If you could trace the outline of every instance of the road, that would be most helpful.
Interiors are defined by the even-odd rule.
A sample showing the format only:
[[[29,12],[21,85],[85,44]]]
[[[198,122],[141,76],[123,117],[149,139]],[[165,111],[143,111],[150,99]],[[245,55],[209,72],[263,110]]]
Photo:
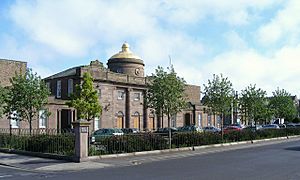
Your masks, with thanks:
[[[0,179],[20,179],[24,180],[29,179],[50,179],[56,180],[71,179],[73,180],[104,179],[108,180],[113,179],[132,180],[139,179],[162,179],[160,180],[173,179],[183,180],[190,179],[217,180],[269,180],[300,180],[300,141],[291,141],[282,143],[241,149],[189,156],[186,157],[141,163],[135,165],[104,168],[100,169],[57,173],[48,173],[22,172],[19,170],[13,170],[5,171],[5,167],[0,167]]]

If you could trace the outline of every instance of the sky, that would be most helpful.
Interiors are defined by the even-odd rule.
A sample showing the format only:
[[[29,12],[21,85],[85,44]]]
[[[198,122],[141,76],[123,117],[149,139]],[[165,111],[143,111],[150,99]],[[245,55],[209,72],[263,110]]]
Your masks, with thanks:
[[[101,0],[19,0],[0,0],[0,58],[24,61],[28,62],[28,66],[41,76],[46,77],[71,67],[88,64],[93,60],[99,59],[105,65],[110,57],[119,52],[123,43],[127,42],[134,53],[142,58],[145,64],[145,73],[150,76],[158,66],[168,67],[171,60],[176,72],[190,84],[198,85],[202,88],[214,74],[222,74],[232,82],[235,89],[239,91],[252,84],[266,91],[270,95],[278,88],[287,90],[293,95],[300,96],[300,0],[173,0]]]

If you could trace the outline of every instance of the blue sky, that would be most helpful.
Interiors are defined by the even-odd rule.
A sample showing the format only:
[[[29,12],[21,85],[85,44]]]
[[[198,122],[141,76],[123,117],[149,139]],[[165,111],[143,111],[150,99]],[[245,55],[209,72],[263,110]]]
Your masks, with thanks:
[[[150,75],[158,65],[167,67],[170,55],[176,71],[189,83],[203,86],[212,75],[221,73],[229,78],[237,90],[243,89],[250,84],[254,84],[270,93],[279,87],[286,89],[291,93],[299,96],[300,88],[299,84],[300,70],[300,0],[294,0],[186,0],[158,0],[154,1],[142,0],[114,0],[110,1],[90,0],[51,0],[21,1],[1,0],[0,5],[0,58],[20,60],[28,62],[28,66],[44,77],[74,66],[88,64],[92,60],[98,59],[105,64],[110,57],[120,51],[121,46],[125,41],[129,43],[132,51],[143,59],[146,65],[146,74]]]

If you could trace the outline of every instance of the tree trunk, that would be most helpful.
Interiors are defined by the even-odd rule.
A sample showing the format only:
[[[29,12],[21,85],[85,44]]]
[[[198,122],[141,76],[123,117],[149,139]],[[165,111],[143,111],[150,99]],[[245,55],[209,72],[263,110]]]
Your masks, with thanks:
[[[224,121],[224,113],[222,113],[221,126],[221,130],[222,144],[224,140],[224,127],[223,129]]]
[[[29,125],[30,135],[32,135],[32,117],[30,117],[29,120]]]
[[[170,119],[170,115],[168,112],[168,121],[169,135],[169,149],[173,148],[172,147],[172,137],[171,128]]]

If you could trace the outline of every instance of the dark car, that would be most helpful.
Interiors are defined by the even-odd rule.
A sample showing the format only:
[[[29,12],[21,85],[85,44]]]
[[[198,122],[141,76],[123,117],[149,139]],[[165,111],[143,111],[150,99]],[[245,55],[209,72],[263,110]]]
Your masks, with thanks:
[[[255,125],[257,126],[253,125],[255,126],[249,125],[251,126],[247,126],[243,128],[243,131],[249,131],[247,130],[252,131],[254,131],[252,132],[258,131],[262,129],[262,125]]]
[[[203,132],[203,129],[197,126],[193,125],[191,125],[187,126],[179,127],[178,130],[180,132]]]
[[[98,130],[92,133],[90,141],[91,141],[91,143],[97,142],[98,141],[102,138],[111,137],[111,136],[124,135],[123,131],[121,129],[115,128],[101,128],[103,129],[98,129]]]
[[[155,133],[163,135],[168,135],[169,133],[169,129],[170,129],[172,134],[179,132],[178,131],[178,129],[174,127],[170,127],[172,128],[160,128],[156,131],[153,133]]]
[[[125,134],[130,134],[139,133],[140,131],[136,128],[125,128],[121,129],[124,133]]]
[[[213,126],[207,126],[209,127],[204,127],[203,130],[205,132],[218,133],[222,130]]]
[[[268,129],[280,129],[280,127],[276,124],[265,124],[267,125],[263,125],[262,128],[263,130]]]

